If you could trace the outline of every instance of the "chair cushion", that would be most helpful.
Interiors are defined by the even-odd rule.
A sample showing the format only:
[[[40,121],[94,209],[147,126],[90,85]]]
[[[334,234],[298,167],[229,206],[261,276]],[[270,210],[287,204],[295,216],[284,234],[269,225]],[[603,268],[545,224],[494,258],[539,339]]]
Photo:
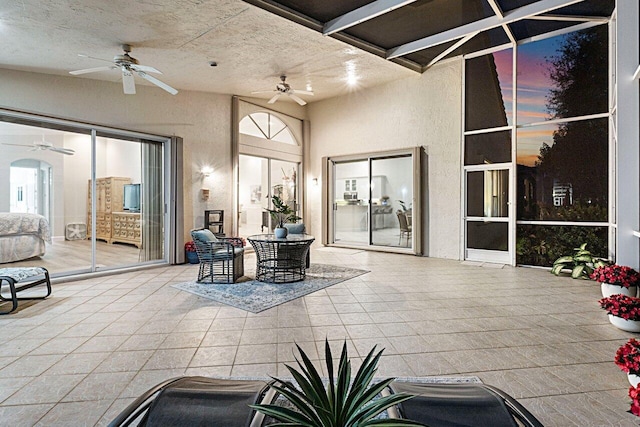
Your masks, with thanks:
[[[218,241],[216,237],[210,230],[206,229],[201,229],[203,230],[195,230],[191,231],[191,235],[194,240],[197,240],[205,242]]]
[[[284,224],[284,226],[288,231],[291,234],[304,234],[305,232],[305,224],[303,223],[296,223],[294,224]]]

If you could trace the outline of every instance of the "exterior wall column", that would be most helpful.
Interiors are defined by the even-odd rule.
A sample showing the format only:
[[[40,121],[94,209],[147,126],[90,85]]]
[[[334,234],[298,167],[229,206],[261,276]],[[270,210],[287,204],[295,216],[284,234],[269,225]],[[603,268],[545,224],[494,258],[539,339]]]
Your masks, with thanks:
[[[638,269],[640,262],[640,239],[632,233],[640,229],[640,135],[639,131],[640,111],[640,81],[632,77],[640,62],[638,41],[640,37],[640,9],[638,1],[617,0],[617,50],[616,54],[617,86],[616,92],[617,106],[617,157],[616,162],[617,202],[616,206],[617,234],[616,260],[618,264],[627,265]]]

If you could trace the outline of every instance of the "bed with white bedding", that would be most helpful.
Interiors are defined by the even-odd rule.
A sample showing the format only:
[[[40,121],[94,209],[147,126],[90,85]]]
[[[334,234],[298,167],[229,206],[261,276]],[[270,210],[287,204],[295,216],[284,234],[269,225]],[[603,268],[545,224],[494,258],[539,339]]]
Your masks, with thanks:
[[[49,223],[43,216],[35,214],[19,213],[0,213],[0,264],[23,260],[33,257],[44,255],[46,250],[45,243],[51,243],[51,237]]]

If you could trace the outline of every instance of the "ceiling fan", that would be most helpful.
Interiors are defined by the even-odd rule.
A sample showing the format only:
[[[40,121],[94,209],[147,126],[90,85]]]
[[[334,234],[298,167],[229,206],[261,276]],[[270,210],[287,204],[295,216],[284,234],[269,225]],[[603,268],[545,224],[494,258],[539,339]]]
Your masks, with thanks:
[[[139,64],[137,60],[129,55],[131,48],[129,44],[123,44],[122,47],[124,54],[114,56],[113,61],[92,57],[85,55],[78,55],[80,56],[107,62],[112,62],[112,65],[72,71],[69,73],[73,75],[78,75],[96,72],[116,69],[120,69],[122,74],[123,89],[125,94],[135,94],[136,92],[133,73],[159,87],[173,95],[178,94],[177,90],[147,73],[163,74],[160,71],[153,67]]]
[[[255,91],[251,94],[274,93],[276,94],[267,102],[270,104],[275,103],[283,94],[289,97],[299,104],[302,105],[306,105],[306,102],[297,95],[306,95],[313,96],[314,94],[312,91],[296,90],[292,88],[286,81],[286,75],[281,75],[280,78],[281,82],[277,84],[275,90],[259,91]]]
[[[47,150],[62,154],[69,155],[74,155],[75,151],[71,149],[54,147],[53,142],[45,141],[43,135],[42,141],[34,141],[33,144],[20,144],[6,143],[2,143],[3,145],[18,146],[27,147],[31,147],[31,151],[40,151]]]

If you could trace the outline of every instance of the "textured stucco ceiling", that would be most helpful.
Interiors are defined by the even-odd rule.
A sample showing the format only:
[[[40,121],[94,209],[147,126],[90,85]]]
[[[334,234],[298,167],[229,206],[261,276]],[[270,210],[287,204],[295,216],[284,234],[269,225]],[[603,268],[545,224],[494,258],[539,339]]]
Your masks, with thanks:
[[[121,51],[120,45],[125,42],[132,46],[131,56],[137,58],[141,64],[152,66],[164,72],[159,78],[179,90],[190,90],[251,96],[252,91],[274,89],[280,73],[287,73],[288,82],[295,88],[304,90],[309,83],[315,92],[315,97],[304,97],[310,102],[345,94],[354,89],[346,86],[347,70],[354,70],[359,79],[359,88],[367,87],[418,74],[400,66],[288,21],[239,0],[85,0],[81,1],[63,0],[0,0],[0,68],[64,75],[73,70],[103,66],[104,62],[77,56],[83,54],[110,60]],[[114,70],[75,77],[120,82],[119,73]],[[218,67],[210,67],[208,61],[218,61]],[[136,77],[136,84],[150,84]]]

